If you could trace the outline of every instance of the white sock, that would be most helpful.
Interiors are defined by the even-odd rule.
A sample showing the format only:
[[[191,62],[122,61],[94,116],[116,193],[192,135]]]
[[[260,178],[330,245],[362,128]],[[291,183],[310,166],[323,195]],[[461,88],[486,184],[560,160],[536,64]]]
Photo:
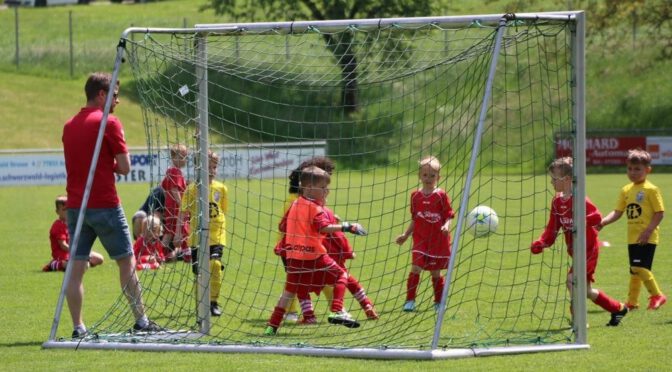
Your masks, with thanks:
[[[74,327],[75,332],[76,331],[78,331],[78,333],[83,334],[87,332],[87,330],[84,324],[80,324]]]
[[[143,328],[147,326],[149,323],[149,321],[146,315],[144,315],[136,321],[136,323],[139,327]]]

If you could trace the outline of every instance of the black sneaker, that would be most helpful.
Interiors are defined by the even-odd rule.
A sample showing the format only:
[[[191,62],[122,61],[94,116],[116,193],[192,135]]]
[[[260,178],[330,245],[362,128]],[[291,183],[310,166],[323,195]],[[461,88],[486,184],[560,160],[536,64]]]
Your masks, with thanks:
[[[628,312],[628,310],[627,306],[623,306],[623,309],[617,312],[611,313],[611,317],[610,321],[605,325],[609,326],[618,326],[622,320]]]
[[[217,302],[211,302],[210,305],[210,311],[212,316],[214,316],[218,317],[222,315],[222,311]]]
[[[72,339],[82,339],[89,335],[88,331],[82,331],[78,329],[74,329],[72,333]]]
[[[161,327],[151,320],[149,320],[147,325],[145,327],[141,327],[137,322],[134,325],[132,330],[135,332],[160,332],[165,330],[165,329]]]

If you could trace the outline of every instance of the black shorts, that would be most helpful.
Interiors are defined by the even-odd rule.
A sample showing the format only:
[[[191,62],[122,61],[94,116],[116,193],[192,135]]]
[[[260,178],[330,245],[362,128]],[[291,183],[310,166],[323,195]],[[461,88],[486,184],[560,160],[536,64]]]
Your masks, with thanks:
[[[210,248],[210,259],[217,259],[221,260],[223,253],[224,246],[222,245],[212,245],[208,248]]]
[[[629,244],[628,247],[629,258],[630,266],[646,268],[647,270],[651,270],[655,252],[656,244],[646,244],[642,245],[638,244]]]

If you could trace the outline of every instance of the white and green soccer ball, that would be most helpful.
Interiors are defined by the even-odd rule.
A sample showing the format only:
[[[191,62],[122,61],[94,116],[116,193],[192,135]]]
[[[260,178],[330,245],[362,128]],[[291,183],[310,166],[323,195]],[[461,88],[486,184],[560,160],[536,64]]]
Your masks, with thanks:
[[[485,237],[496,231],[499,222],[498,217],[495,211],[489,207],[481,205],[476,207],[467,215],[466,222],[466,229],[475,237]]]

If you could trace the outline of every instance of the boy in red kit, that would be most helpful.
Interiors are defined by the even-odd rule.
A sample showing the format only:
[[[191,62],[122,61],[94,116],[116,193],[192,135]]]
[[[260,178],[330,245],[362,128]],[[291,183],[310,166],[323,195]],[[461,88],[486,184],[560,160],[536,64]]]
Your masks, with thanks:
[[[532,254],[542,253],[544,248],[553,245],[560,229],[563,230],[568,253],[571,257],[573,253],[573,238],[572,234],[573,222],[572,173],[573,161],[571,157],[563,157],[552,162],[548,169],[556,195],[552,200],[549,220],[545,229],[538,240],[534,241],[530,247]],[[586,197],[586,252],[587,296],[590,300],[612,314],[607,326],[618,326],[628,311],[626,306],[597,289],[592,288],[591,284],[595,281],[594,276],[599,254],[599,244],[596,226],[600,225],[602,218],[600,213],[596,206]],[[572,269],[569,270],[567,278],[567,286],[570,292],[572,291]]]
[[[419,178],[422,184],[422,189],[411,192],[411,210],[412,220],[405,233],[397,237],[396,243],[402,245],[412,233],[413,238],[412,257],[412,264],[407,283],[407,297],[402,311],[409,312],[415,311],[416,307],[415,300],[422,270],[430,271],[434,292],[434,309],[438,312],[445,283],[445,277],[441,276],[441,270],[447,269],[451,252],[450,247],[450,223],[455,214],[445,191],[437,187],[441,165],[436,157],[431,156],[423,159],[419,163]]]
[[[69,258],[69,234],[67,224],[67,210],[66,206],[67,200],[67,196],[58,196],[55,201],[56,212],[59,218],[52,224],[50,231],[50,236],[51,252],[52,258],[50,262],[41,269],[45,272],[58,271],[65,271]],[[104,262],[103,256],[97,252],[91,251],[89,258],[89,265],[92,267],[100,265]]]
[[[155,216],[149,216],[144,221],[145,226],[143,228],[140,237],[135,241],[133,249],[136,260],[136,270],[153,270],[158,269],[165,260],[164,247],[160,239],[162,228],[160,219]]]
[[[331,305],[331,313],[328,318],[329,323],[343,325],[349,328],[359,328],[359,323],[343,310],[343,299],[347,278],[347,272],[329,256],[323,242],[326,235],[338,231],[348,231],[352,233],[364,233],[363,228],[358,224],[352,224],[345,222],[341,224],[331,224],[322,206],[326,198],[330,177],[328,173],[318,167],[312,166],[302,170],[300,178],[301,195],[292,205],[281,223],[280,230],[285,233],[286,268],[287,276],[284,291],[275,308],[265,331],[265,335],[275,335],[285,314],[287,306],[296,294],[302,300],[311,292],[318,292],[326,285],[334,285],[334,295]]]
[[[165,207],[164,211],[165,229],[163,239],[164,246],[169,247],[172,252],[170,258],[176,257],[181,258],[186,262],[190,262],[190,251],[186,239],[188,235],[188,224],[181,212],[181,200],[186,187],[186,183],[181,170],[186,164],[187,154],[186,146],[178,144],[171,147],[170,152],[172,165],[167,170],[164,178],[161,183],[161,187],[165,192]]]

